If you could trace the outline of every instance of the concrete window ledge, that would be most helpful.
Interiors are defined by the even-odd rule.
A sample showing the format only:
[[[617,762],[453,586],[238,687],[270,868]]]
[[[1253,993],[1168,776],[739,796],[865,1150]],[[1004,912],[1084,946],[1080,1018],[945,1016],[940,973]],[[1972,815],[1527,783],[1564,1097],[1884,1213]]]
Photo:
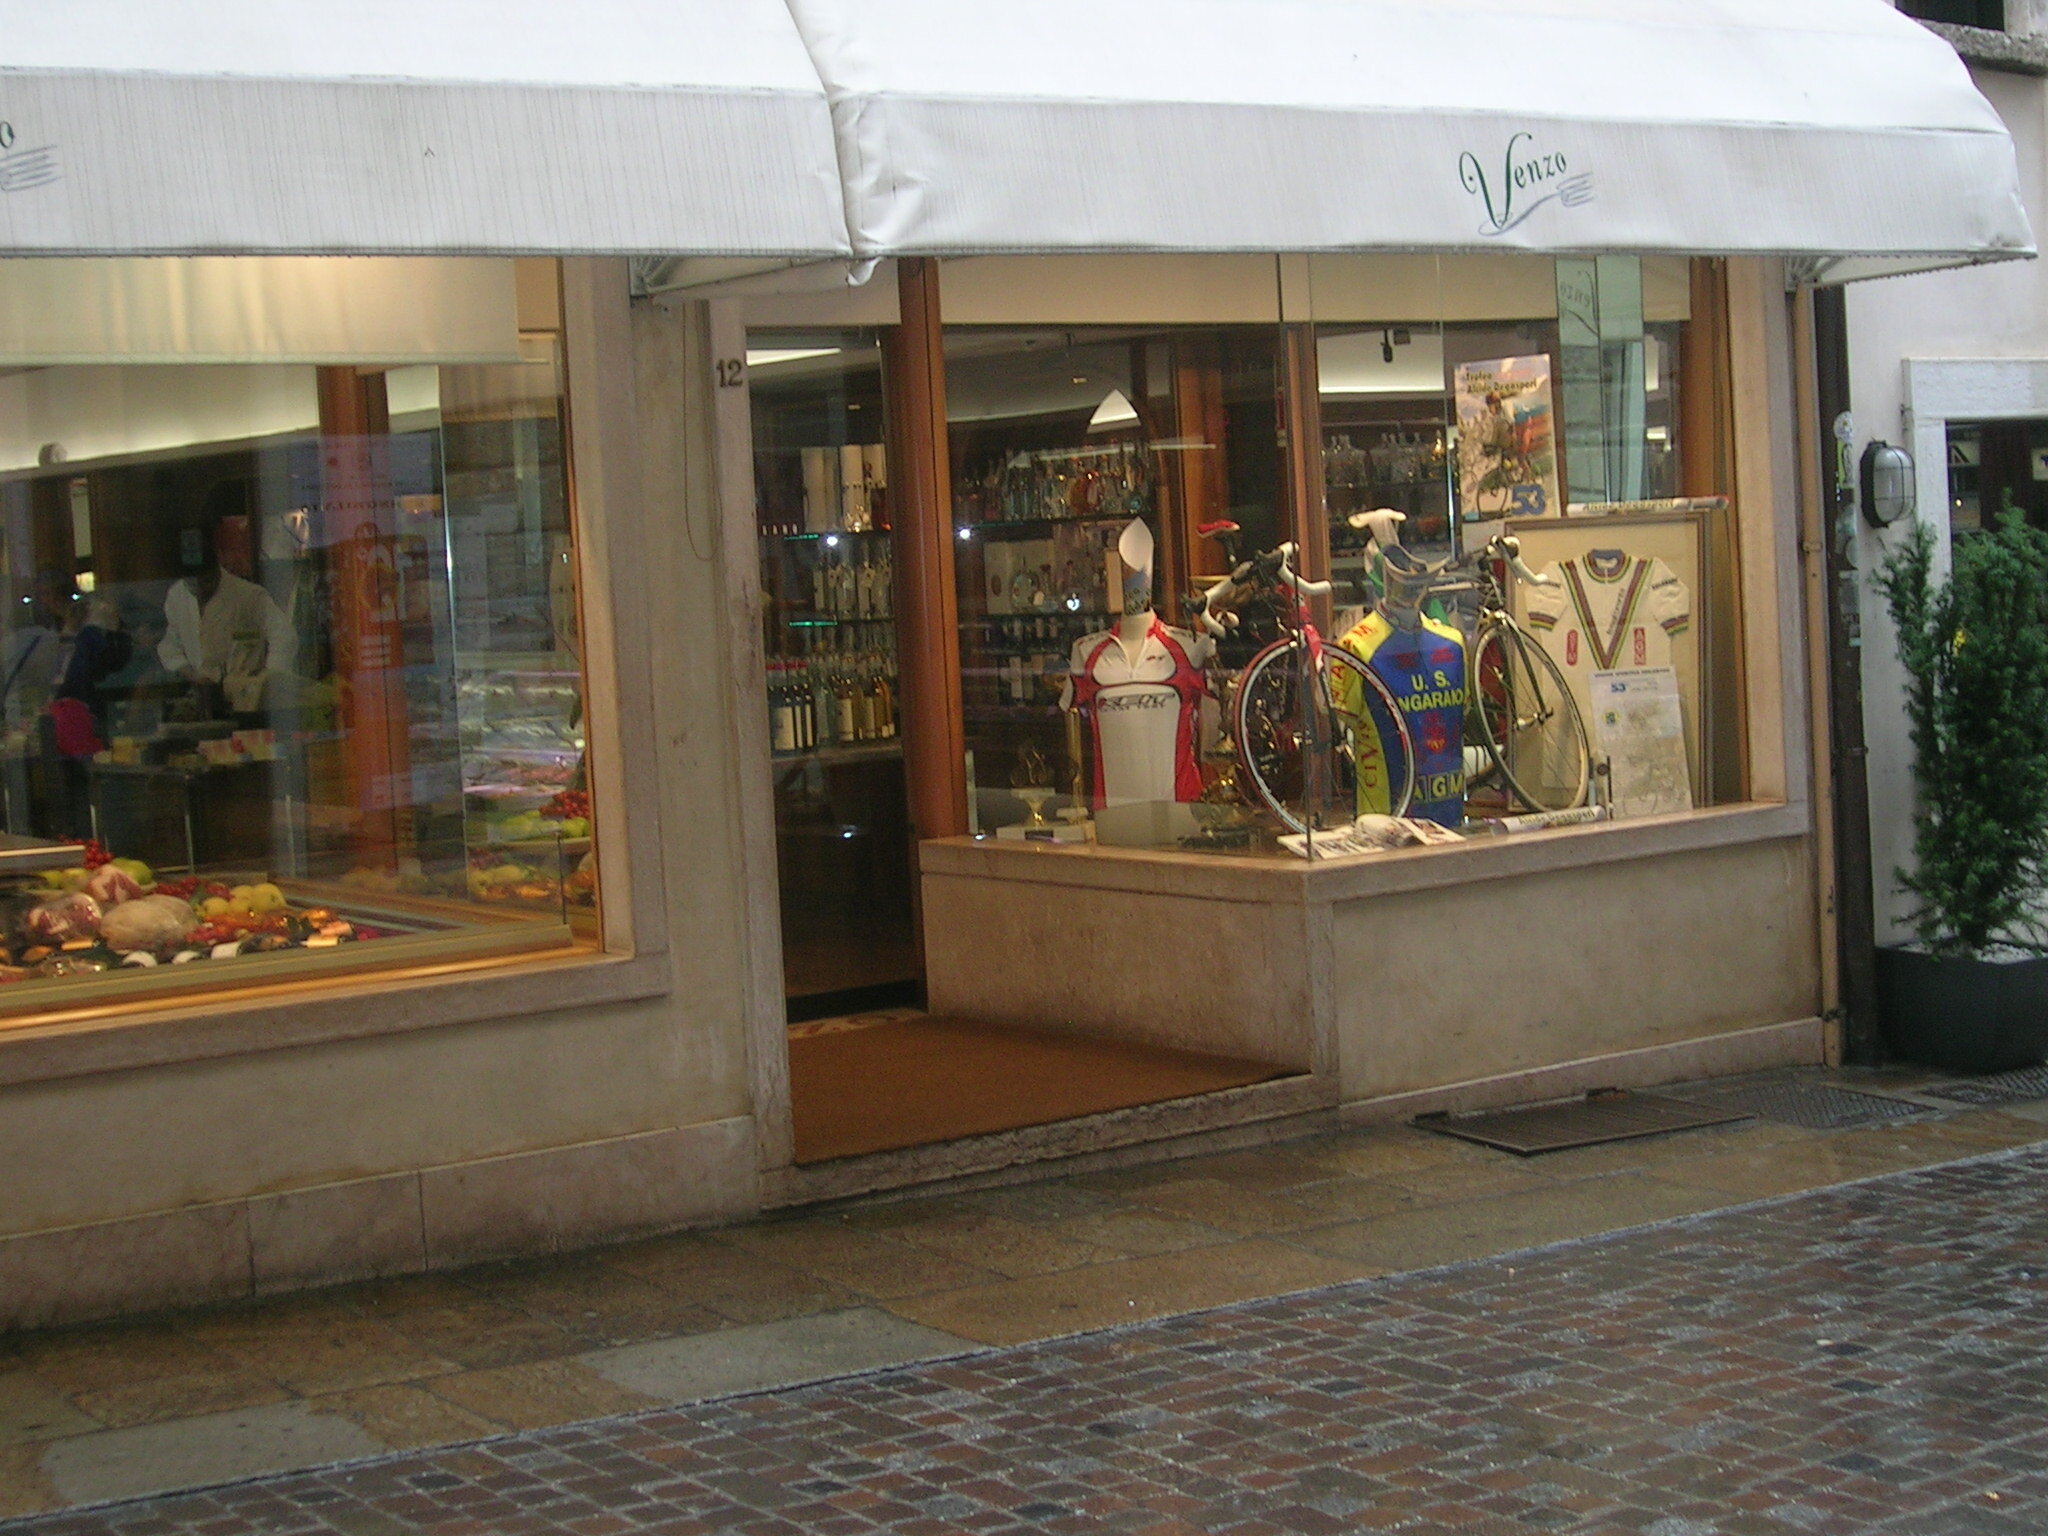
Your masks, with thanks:
[[[0,1087],[234,1056],[655,997],[671,990],[671,970],[666,953],[631,956],[571,951],[514,959],[475,960],[344,979],[315,977],[240,993],[217,993],[180,1006],[145,1005],[59,1015],[0,1027]]]
[[[2048,76],[2048,38],[1924,20],[1923,25],[1950,43],[1966,63],[1996,71],[2032,76]]]
[[[1717,807],[1682,815],[1587,826],[1314,862],[1193,852],[951,838],[920,844],[921,868],[925,878],[955,876],[1236,901],[1310,905],[1514,877],[1743,843],[1805,836],[1811,826],[1806,804],[1751,803]]]

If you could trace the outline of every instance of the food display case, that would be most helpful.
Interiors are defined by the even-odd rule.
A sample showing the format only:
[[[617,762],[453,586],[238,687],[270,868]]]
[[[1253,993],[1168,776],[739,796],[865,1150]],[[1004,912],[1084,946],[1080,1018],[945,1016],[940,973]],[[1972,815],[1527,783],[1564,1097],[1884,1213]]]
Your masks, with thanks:
[[[14,1008],[31,1008],[46,991],[52,1007],[128,999],[267,976],[284,981],[309,972],[306,962],[317,957],[318,972],[556,946],[569,936],[558,873],[550,912],[539,902],[497,904],[446,897],[421,884],[408,891],[378,891],[351,884],[298,879],[261,868],[170,878],[136,859],[114,857],[96,842],[65,844],[9,837],[0,853],[0,982]]]
[[[588,908],[596,893],[589,799],[585,783],[580,669],[573,654],[545,653],[488,653],[457,668],[456,699],[461,751],[466,861],[460,890],[447,892],[489,903]]]

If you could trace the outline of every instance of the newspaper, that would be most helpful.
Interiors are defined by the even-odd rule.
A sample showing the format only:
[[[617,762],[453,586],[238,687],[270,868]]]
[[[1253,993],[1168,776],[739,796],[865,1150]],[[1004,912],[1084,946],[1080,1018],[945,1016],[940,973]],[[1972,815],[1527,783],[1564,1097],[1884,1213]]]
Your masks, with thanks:
[[[1382,852],[1409,846],[1460,843],[1466,839],[1458,832],[1426,819],[1367,815],[1350,826],[1308,834],[1285,835],[1277,839],[1279,845],[1296,856],[1318,860]]]

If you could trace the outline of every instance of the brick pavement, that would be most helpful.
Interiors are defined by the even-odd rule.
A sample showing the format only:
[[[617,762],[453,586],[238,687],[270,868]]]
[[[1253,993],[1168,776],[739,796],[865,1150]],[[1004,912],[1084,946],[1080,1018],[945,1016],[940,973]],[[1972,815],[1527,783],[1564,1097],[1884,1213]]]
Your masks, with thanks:
[[[2036,1148],[1939,1166],[1537,1251],[743,1398],[635,1414],[13,1525],[20,1536],[167,1536],[608,1533],[900,1533],[1125,1532],[1161,1536],[1359,1531],[1627,1532],[1650,1536],[1780,1536],[1881,1531],[1906,1536],[2022,1536],[2048,1522],[2048,1150]]]

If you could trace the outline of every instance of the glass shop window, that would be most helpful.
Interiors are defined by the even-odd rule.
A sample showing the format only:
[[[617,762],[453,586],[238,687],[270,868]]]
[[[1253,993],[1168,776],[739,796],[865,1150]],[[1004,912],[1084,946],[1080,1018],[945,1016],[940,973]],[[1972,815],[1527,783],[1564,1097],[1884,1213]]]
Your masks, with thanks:
[[[1228,520],[1261,549],[1281,540],[1286,524],[1276,412],[1278,354],[1272,327],[947,328],[944,341],[971,825],[1003,838],[1159,845],[1197,834],[1205,755],[1218,747],[1213,638],[1189,628],[1198,585],[1225,573],[1223,546],[1201,531]]]
[[[1682,394],[1716,349],[1690,336],[1693,271],[1686,261],[1604,257],[1316,259],[1308,278],[1316,320],[1316,402],[1337,656],[1328,737],[1380,765],[1385,787],[1360,781],[1355,810],[1383,814],[1406,795],[1405,830],[1369,824],[1365,840],[1495,834],[1591,820],[1678,813],[1740,795],[1733,530],[1712,450],[1681,458]]]
[[[1945,433],[1950,495],[1949,524],[1952,535],[1967,535],[1993,526],[2007,506],[2021,510],[2033,527],[2048,528],[2048,418],[2012,419],[1950,422]]]
[[[1695,289],[1719,270],[1678,259],[1401,256],[1282,258],[1269,325],[946,329],[946,361],[966,730],[974,830],[999,837],[1312,858],[1686,811],[1743,797],[1736,552],[1722,444],[1681,442],[1688,419],[1726,420],[1722,349],[1692,316]]]
[[[0,817],[0,996],[18,1010],[186,987],[553,945],[595,932],[596,885],[572,521],[565,470],[560,319],[553,262],[269,259],[10,262],[0,278],[0,574]]]
[[[915,936],[909,827],[898,701],[899,676],[892,526],[881,347],[874,332],[857,330],[755,330],[747,337],[757,516],[786,998],[792,1020],[912,1001],[922,966]]]

